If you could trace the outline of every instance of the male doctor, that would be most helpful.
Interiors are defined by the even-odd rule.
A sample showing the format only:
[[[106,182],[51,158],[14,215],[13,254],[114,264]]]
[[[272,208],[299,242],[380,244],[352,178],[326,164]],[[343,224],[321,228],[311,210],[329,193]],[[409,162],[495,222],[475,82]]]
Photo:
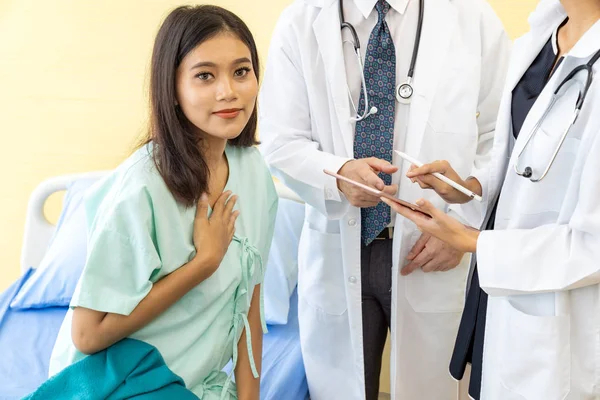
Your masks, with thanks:
[[[299,250],[299,314],[302,350],[312,400],[377,400],[382,353],[389,327],[392,341],[391,382],[393,400],[456,400],[458,384],[448,374],[448,365],[463,305],[469,258],[429,236],[422,236],[413,223],[395,214],[375,196],[323,173],[324,168],[410,201],[425,196],[433,203],[473,226],[481,225],[480,214],[466,215],[448,208],[436,194],[424,193],[404,177],[409,165],[397,159],[392,150],[400,150],[424,162],[445,158],[466,177],[488,163],[510,44],[496,15],[484,0],[369,0],[296,0],[281,16],[273,36],[261,93],[260,124],[262,151],[278,177],[308,204]],[[408,102],[397,96],[397,85],[410,80],[414,92]],[[341,29],[342,19],[355,30],[356,40],[350,28]],[[353,48],[358,47],[365,74],[356,55]],[[412,58],[416,61],[413,74],[409,71]]]

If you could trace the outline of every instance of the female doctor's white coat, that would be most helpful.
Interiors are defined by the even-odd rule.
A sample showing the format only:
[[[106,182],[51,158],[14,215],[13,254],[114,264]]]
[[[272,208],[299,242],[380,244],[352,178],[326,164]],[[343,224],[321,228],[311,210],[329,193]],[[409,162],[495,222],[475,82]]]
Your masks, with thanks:
[[[360,266],[360,209],[351,206],[338,191],[336,181],[323,173],[323,169],[338,171],[344,163],[353,157],[353,130],[347,86],[337,0],[298,0],[282,13],[273,36],[260,98],[260,131],[263,153],[277,175],[308,204],[299,250],[299,313],[302,350],[312,400],[360,400],[364,398]],[[485,166],[492,142],[510,44],[498,19],[484,0],[427,0],[425,4],[425,18],[414,84],[415,91],[409,115],[408,128],[405,151],[422,160],[448,159],[465,176]],[[392,399],[456,400],[457,384],[449,377],[448,366],[463,305],[468,257],[453,271],[426,274],[419,270],[406,277],[399,276],[405,257],[420,235],[413,224],[400,217],[395,220],[392,315]],[[404,176],[409,165],[402,166],[399,197],[414,201],[425,194]],[[428,198],[440,207],[444,206],[437,196],[428,194]],[[479,212],[472,224],[478,225],[481,221]]]
[[[543,0],[530,18],[531,32],[515,42],[497,127],[491,167],[487,174],[478,176],[484,189],[484,198],[494,199],[502,186],[494,231],[481,233],[478,243],[477,254],[480,285],[489,294],[483,360],[482,400],[588,400],[600,398],[600,78],[600,62],[594,68],[596,76],[576,125],[572,128],[547,176],[537,184],[516,175],[513,168],[516,157],[532,129],[548,106],[550,96],[564,77],[578,65],[585,64],[600,47],[600,22],[596,23],[573,48],[559,66],[532,108],[510,153],[512,136],[511,105],[512,90],[566,15],[558,0]],[[556,104],[521,159],[521,170],[526,166],[532,166],[535,178],[545,168],[562,134],[572,118],[579,87],[587,76],[582,72]]]

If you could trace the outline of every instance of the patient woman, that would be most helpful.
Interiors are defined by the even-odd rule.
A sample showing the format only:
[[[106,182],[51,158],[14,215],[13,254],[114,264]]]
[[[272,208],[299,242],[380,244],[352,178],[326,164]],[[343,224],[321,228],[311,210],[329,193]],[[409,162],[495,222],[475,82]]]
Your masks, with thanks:
[[[50,369],[51,376],[86,356],[103,350],[125,338],[132,338],[151,344],[159,350],[169,368],[183,379],[187,388],[202,399],[259,399],[259,375],[261,364],[263,322],[260,286],[272,236],[277,206],[277,195],[269,172],[254,145],[257,120],[256,100],[258,84],[259,64],[255,42],[246,25],[234,14],[214,5],[176,8],[165,20],[157,35],[152,55],[150,88],[151,124],[146,141],[138,150],[106,178],[93,187],[87,198],[88,238],[87,262],[52,354]],[[233,357],[236,386],[222,370]]]

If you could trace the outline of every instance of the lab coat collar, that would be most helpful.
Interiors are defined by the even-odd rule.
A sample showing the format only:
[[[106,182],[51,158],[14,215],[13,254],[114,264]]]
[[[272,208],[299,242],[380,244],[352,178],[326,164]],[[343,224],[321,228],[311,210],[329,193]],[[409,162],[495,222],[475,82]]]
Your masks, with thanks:
[[[586,59],[590,57],[600,48],[600,19],[584,34],[571,50],[568,54],[568,56],[582,59]]]
[[[378,0],[352,0],[366,20],[372,11],[373,11]],[[402,14],[406,11],[408,4],[410,0],[387,0],[391,7],[395,9],[398,13]]]
[[[554,28],[567,17],[567,14],[559,0],[541,0],[534,12],[529,16],[528,20],[532,33],[539,32],[540,30],[545,31],[550,24]]]
[[[553,30],[567,18],[567,13],[559,0],[542,0],[536,9],[529,18],[529,23],[531,27],[532,34],[536,35],[547,30],[550,25]],[[583,36],[569,52],[567,56],[584,59],[588,58],[600,48],[600,21],[597,21]]]
[[[549,38],[560,24],[566,17],[566,13],[559,0],[541,0],[537,7],[528,19],[530,26],[530,32],[515,41],[512,57],[516,61],[509,69],[506,82],[508,88],[513,89],[547,42]]]

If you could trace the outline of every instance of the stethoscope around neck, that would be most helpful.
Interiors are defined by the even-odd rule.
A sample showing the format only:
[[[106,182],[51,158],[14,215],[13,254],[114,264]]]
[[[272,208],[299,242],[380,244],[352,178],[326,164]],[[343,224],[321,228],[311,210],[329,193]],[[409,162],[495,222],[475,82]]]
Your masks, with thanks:
[[[550,103],[539,120],[533,128],[526,141],[516,158],[514,165],[515,172],[520,176],[529,179],[534,183],[540,182],[547,175],[555,160],[572,126],[576,123],[593,80],[593,67],[600,57],[600,49],[592,57],[588,62],[575,68],[566,76],[553,93]],[[583,89],[580,93],[576,104],[575,109],[568,126],[563,133],[558,144],[553,153],[545,169],[539,177],[533,178],[533,170],[529,165],[522,170],[519,169],[519,162],[522,155],[541,126],[557,102],[561,91],[578,73],[583,71],[587,72],[587,78]]]
[[[360,52],[360,41],[353,25],[345,21],[343,10],[343,0],[339,0],[339,15],[342,31],[346,28],[350,31],[352,38],[352,42],[357,59],[361,75],[362,87],[365,105],[365,108],[362,113],[360,112],[352,99],[351,93],[348,86],[348,95],[353,108],[356,114],[352,119],[357,122],[363,120],[369,116],[377,113],[378,109],[369,103],[368,91],[366,83],[363,64]],[[407,80],[403,83],[397,85],[395,89],[395,97],[398,102],[404,104],[410,104],[414,91],[412,84],[413,80],[415,67],[418,56],[420,42],[424,16],[424,0],[419,0],[419,15],[416,36],[410,66],[407,76]]]

